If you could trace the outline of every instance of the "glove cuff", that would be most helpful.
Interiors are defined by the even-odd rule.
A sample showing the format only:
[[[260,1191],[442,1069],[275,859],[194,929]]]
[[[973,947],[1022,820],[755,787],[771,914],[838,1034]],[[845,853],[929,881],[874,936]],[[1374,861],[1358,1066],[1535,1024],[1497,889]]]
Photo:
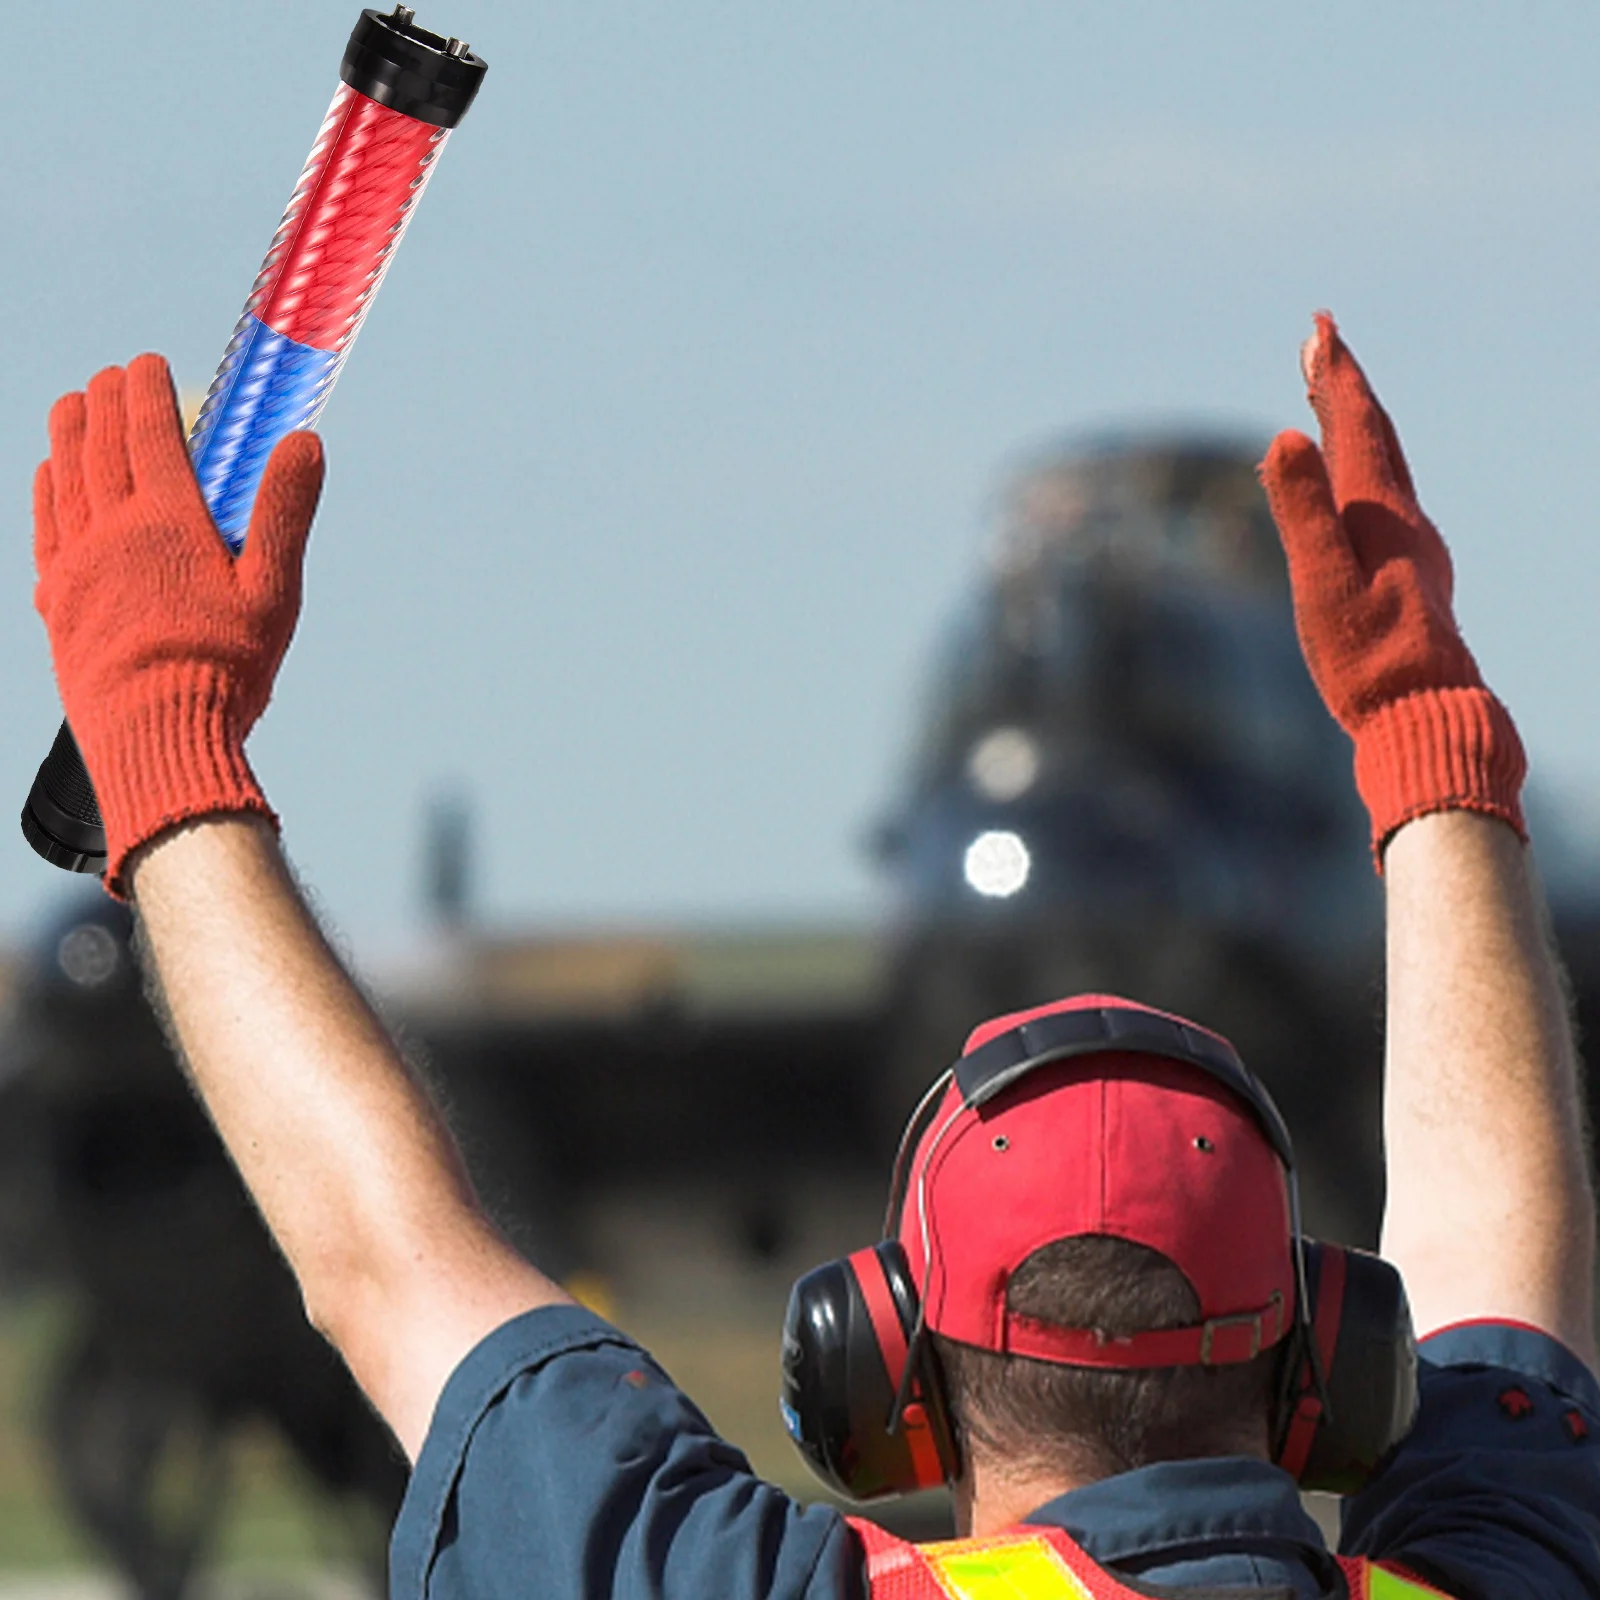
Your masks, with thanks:
[[[1484,687],[1423,690],[1385,705],[1363,722],[1355,736],[1355,782],[1371,818],[1374,859],[1381,874],[1383,849],[1400,826],[1423,815],[1446,810],[1464,810],[1497,817],[1528,839],[1519,797],[1528,766],[1520,738],[1506,707]]]
[[[219,812],[253,812],[266,818],[275,828],[279,825],[243,753],[243,736],[233,715],[229,676],[215,666],[190,662],[164,664],[138,674],[138,693],[124,703],[98,704],[88,727],[72,723],[98,796],[107,842],[106,889],[116,898],[127,898],[125,870],[129,854],[165,830],[195,816]]]

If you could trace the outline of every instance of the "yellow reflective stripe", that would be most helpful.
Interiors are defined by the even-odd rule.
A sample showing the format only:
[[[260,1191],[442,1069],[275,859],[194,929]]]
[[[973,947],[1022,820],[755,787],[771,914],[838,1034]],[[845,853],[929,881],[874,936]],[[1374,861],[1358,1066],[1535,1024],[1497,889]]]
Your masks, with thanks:
[[[924,1547],[923,1554],[946,1592],[955,1600],[1094,1600],[1090,1590],[1075,1576],[1048,1541],[1039,1537],[994,1542],[960,1541],[948,1545]]]
[[[1377,1566],[1370,1566],[1368,1570],[1368,1600],[1435,1600],[1440,1591],[1413,1583]]]

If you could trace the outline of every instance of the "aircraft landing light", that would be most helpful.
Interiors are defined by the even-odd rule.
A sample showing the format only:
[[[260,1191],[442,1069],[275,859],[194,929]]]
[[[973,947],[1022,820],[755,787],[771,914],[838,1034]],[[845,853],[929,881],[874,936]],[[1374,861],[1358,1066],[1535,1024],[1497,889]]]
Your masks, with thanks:
[[[979,894],[992,898],[1007,898],[1019,892],[1027,882],[1031,867],[1031,857],[1026,845],[1019,835],[1008,830],[989,830],[976,837],[966,850],[963,864],[965,879]]]
[[[1034,738],[1022,728],[1007,726],[991,730],[975,745],[968,758],[968,776],[975,789],[987,799],[1003,803],[1017,799],[1033,786],[1039,774],[1041,763],[1040,751]]]

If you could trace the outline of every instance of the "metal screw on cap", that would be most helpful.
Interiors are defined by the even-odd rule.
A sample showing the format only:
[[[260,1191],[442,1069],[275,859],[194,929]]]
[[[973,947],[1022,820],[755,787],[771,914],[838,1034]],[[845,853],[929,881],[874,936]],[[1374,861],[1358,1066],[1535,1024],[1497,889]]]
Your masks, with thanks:
[[[469,53],[469,46],[461,40],[452,36],[447,39],[445,47],[446,54],[454,58],[461,58]]]
[[[401,27],[407,26],[413,21],[415,13],[414,9],[403,5],[397,5],[392,13],[391,20]]]

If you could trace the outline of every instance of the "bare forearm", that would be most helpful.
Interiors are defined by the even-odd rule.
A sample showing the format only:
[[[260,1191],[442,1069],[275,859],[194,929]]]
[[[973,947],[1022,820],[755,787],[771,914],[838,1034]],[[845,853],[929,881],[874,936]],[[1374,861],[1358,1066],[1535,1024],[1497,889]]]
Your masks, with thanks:
[[[135,860],[134,892],[146,942],[196,1086],[299,1281],[311,1317],[341,1350],[362,1385],[411,1453],[418,1449],[439,1390],[455,1364],[477,1339],[518,1311],[565,1296],[512,1252],[479,1211],[449,1135],[380,1024],[332,955],[295,889],[269,828],[250,818],[211,819],[166,835]]]
[[[1476,1316],[1509,1317],[1545,1328],[1593,1363],[1594,1209],[1577,1058],[1560,976],[1547,938],[1542,901],[1525,848],[1509,827],[1467,812],[1443,812],[1411,822],[1396,834],[1384,855],[1388,908],[1388,1001],[1385,1109],[1388,1185],[1383,1248],[1404,1273],[1422,1331]]]

